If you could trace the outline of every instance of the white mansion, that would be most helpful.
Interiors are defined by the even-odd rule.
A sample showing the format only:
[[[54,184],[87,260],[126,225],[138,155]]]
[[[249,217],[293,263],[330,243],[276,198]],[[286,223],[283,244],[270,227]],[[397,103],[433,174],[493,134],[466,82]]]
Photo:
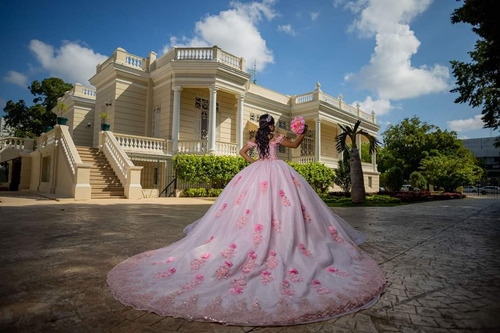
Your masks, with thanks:
[[[244,59],[230,54],[215,46],[202,48],[174,48],[159,58],[153,51],[145,59],[128,53],[122,48],[116,49],[112,56],[96,67],[96,74],[88,80],[95,88],[85,87],[78,83],[60,99],[68,106],[68,125],[57,125],[33,141],[20,138],[0,138],[0,162],[9,161],[9,181],[11,187],[83,199],[117,195],[132,198],[159,195],[174,178],[171,158],[177,154],[200,154],[237,155],[239,150],[254,133],[259,115],[266,113],[273,115],[280,131],[293,139],[294,134],[288,130],[291,119],[298,115],[303,116],[309,125],[309,131],[300,149],[281,148],[280,158],[298,163],[319,162],[336,169],[340,157],[335,148],[335,138],[339,133],[339,124],[352,125],[360,118],[362,128],[375,137],[379,129],[373,113],[369,114],[343,102],[341,94],[336,98],[324,93],[318,83],[313,91],[296,96],[292,96],[273,91],[251,82],[251,76],[245,72]],[[378,192],[379,180],[375,158],[369,163],[363,163],[367,192]],[[101,131],[101,112],[107,112],[107,121],[111,126],[109,131]],[[178,183],[179,188],[186,185]]]

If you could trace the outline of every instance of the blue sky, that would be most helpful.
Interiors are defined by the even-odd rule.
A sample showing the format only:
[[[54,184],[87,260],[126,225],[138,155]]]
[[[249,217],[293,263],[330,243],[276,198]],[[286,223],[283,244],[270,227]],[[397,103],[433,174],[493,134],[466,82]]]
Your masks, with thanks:
[[[452,102],[458,95],[449,93],[455,82],[449,60],[469,60],[467,52],[472,50],[477,37],[467,24],[451,24],[450,17],[454,9],[464,4],[453,0],[267,0],[250,1],[204,0],[166,1],[157,0],[131,1],[25,1],[7,2],[2,5],[0,34],[2,49],[0,65],[0,106],[2,110],[6,101],[24,99],[29,105],[33,98],[26,87],[33,81],[56,75],[71,83],[89,84],[86,80],[95,73],[95,66],[111,55],[118,46],[133,54],[144,57],[152,50],[160,56],[173,46],[193,46],[216,45],[236,55],[245,57],[248,65],[257,67],[257,84],[288,95],[301,94],[314,90],[317,81],[324,92],[336,97],[340,92],[347,103],[359,103],[364,111],[375,111],[382,133],[388,124],[395,124],[414,115],[443,129],[456,130],[460,139],[500,135],[498,131],[482,129],[480,110]]]

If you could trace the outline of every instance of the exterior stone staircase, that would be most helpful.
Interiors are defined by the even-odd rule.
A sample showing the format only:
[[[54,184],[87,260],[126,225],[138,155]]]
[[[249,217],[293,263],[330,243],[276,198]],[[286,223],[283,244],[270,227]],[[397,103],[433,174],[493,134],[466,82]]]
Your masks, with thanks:
[[[119,179],[114,172],[103,153],[99,152],[97,148],[93,148],[81,146],[76,146],[78,152],[83,163],[87,163],[91,164],[90,174],[91,196],[92,199],[121,198],[125,198],[123,186],[121,184]]]

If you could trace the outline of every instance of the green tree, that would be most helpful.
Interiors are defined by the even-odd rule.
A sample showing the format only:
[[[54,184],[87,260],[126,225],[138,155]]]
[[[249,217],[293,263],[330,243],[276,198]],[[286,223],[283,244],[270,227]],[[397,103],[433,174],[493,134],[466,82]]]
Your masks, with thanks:
[[[361,161],[367,163],[371,163],[371,161],[370,144],[369,142],[365,142],[361,144]]]
[[[380,170],[383,172],[394,166],[401,168],[403,172],[403,179],[409,179],[409,175],[414,171],[418,171],[421,160],[426,157],[431,149],[436,148],[430,141],[429,133],[436,128],[434,126],[422,121],[415,115],[412,119],[406,118],[401,123],[394,125],[389,125],[383,134],[384,140],[384,150],[376,156],[379,158],[385,158],[383,161],[384,170]]]
[[[391,151],[384,146],[382,146],[377,149],[377,154],[376,158],[377,162],[377,170],[381,173],[383,173],[389,169],[394,165],[392,164],[395,159],[391,154]]]
[[[403,177],[403,171],[400,167],[394,166],[386,171],[385,173],[381,175],[383,179],[383,183],[388,190],[394,192],[396,192],[400,190],[404,182]]]
[[[361,121],[358,120],[353,127],[349,126],[339,125],[343,132],[336,137],[336,147],[338,152],[342,153],[346,150],[349,150],[350,162],[350,172],[352,188],[351,195],[351,199],[353,203],[364,203],[366,194],[364,183],[364,179],[359,149],[356,143],[356,139],[358,135],[361,135],[368,139],[369,145],[369,150],[370,154],[373,154],[379,144],[378,140],[367,132],[359,128]],[[350,150],[349,148],[347,140],[349,137],[351,144]]]
[[[55,125],[57,115],[51,111],[57,104],[57,99],[65,94],[69,90],[74,86],[58,78],[51,77],[45,79],[41,82],[34,80],[29,87],[30,91],[35,97],[33,100],[34,106],[27,106],[23,100],[19,100],[17,103],[9,100],[4,108],[6,125],[12,128],[14,132],[13,135],[20,137],[29,137],[34,138],[38,136],[44,131],[45,127]]]
[[[339,160],[337,169],[335,171],[334,183],[342,188],[343,192],[349,193],[351,188],[350,167],[350,160],[349,155],[346,149],[343,154],[343,159]]]
[[[424,176],[420,172],[416,171],[415,171],[410,174],[410,183],[413,187],[418,188],[422,190],[425,190],[427,187],[427,181]]]
[[[460,61],[450,61],[457,86],[450,91],[460,95],[454,103],[466,103],[475,108],[482,108],[482,119],[484,123],[484,127],[496,129],[500,126],[500,31],[498,25],[498,0],[465,0],[462,7],[455,9],[451,17],[451,22],[455,24],[460,22],[472,24],[472,29],[479,37],[475,44],[474,51],[467,52],[471,58],[471,62],[467,63]]]
[[[421,166],[422,171],[430,183],[437,186],[442,187],[447,191],[452,192],[461,185],[466,184],[473,184],[482,177],[483,170],[475,164],[472,156],[447,155],[439,154],[438,155],[430,156],[424,159]]]

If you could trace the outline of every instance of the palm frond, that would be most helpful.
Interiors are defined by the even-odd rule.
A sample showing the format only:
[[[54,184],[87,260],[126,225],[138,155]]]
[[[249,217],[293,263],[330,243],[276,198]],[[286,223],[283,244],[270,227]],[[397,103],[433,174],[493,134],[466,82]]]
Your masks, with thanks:
[[[359,119],[355,124],[353,129],[352,132],[355,133],[356,133],[361,122]]]
[[[344,131],[343,133],[339,134],[336,138],[336,148],[339,153],[341,153],[346,150],[347,150],[346,140],[348,136],[347,132]]]
[[[381,142],[376,138],[375,137],[364,130],[361,130],[357,133],[361,135],[368,139],[370,145],[369,148],[369,152],[371,155],[376,152],[376,149],[381,146]]]

